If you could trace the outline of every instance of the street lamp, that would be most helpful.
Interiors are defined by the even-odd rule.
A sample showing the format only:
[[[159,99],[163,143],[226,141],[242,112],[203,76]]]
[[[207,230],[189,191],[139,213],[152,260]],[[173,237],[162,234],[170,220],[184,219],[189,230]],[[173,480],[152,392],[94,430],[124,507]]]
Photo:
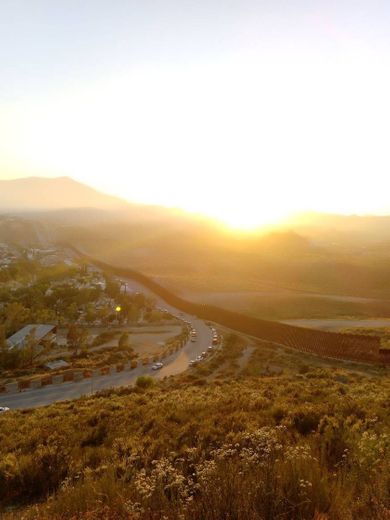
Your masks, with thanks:
[[[117,321],[119,325],[119,316],[122,309],[120,305],[117,305],[115,309],[115,310],[117,314]]]

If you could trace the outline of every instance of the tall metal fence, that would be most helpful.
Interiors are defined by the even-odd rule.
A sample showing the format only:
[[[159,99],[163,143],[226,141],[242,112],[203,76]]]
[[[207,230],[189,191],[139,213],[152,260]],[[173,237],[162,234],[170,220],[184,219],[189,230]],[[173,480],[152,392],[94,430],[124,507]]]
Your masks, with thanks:
[[[82,254],[76,247],[71,248],[82,255],[92,263],[108,272],[118,276],[130,278],[140,283],[162,298],[169,304],[183,311],[197,316],[202,319],[212,321],[246,334],[254,336],[260,339],[274,342],[303,352],[310,353],[325,357],[361,362],[378,363],[382,361],[379,354],[380,338],[375,336],[346,334],[322,331],[294,326],[274,321],[260,319],[231,311],[215,306],[191,302],[180,297],[140,272],[127,268],[114,266]]]

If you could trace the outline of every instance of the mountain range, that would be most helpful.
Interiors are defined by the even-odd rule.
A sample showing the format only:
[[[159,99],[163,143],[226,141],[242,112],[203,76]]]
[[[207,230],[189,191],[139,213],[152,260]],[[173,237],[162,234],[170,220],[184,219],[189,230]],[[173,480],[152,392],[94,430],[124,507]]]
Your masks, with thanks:
[[[127,203],[119,198],[104,194],[86,185],[76,181],[68,177],[48,178],[36,177],[10,180],[0,180],[0,211],[43,211],[76,208],[93,208],[113,210],[122,209],[126,207]]]
[[[39,176],[19,179],[9,180],[0,180],[0,213],[43,213],[56,212],[58,217],[77,220],[92,219],[97,216],[101,218],[120,217],[129,220],[146,219],[156,221],[163,219],[184,221],[188,224],[192,222],[205,222],[203,218],[182,211],[155,206],[131,203],[120,198],[103,193],[89,186],[74,180],[69,177],[45,178]],[[390,240],[390,216],[375,216],[341,215],[310,212],[295,215],[286,223],[282,223],[274,228],[280,230],[293,230],[312,239],[329,242],[369,241]],[[264,235],[263,230],[257,234]]]

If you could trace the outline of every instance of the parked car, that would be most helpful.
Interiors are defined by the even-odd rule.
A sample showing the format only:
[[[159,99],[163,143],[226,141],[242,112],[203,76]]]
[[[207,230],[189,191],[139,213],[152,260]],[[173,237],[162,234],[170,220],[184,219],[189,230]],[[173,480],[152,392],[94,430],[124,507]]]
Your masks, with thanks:
[[[158,370],[162,368],[164,366],[163,363],[159,362],[155,363],[152,367],[152,370]]]
[[[7,407],[0,407],[0,414],[3,413],[5,413],[9,411],[10,409]]]
[[[211,344],[208,348],[208,351],[212,351],[213,350],[213,346]]]

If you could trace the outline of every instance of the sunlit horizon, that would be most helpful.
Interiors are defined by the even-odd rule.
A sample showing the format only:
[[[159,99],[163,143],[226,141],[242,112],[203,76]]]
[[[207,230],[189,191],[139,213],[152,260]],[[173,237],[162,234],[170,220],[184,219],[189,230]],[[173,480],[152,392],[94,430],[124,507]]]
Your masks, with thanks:
[[[388,122],[390,118],[390,44],[385,22],[390,13],[372,9],[371,19],[343,6],[323,4],[308,9],[298,4],[291,8],[270,3],[264,7],[248,0],[227,10],[222,16],[218,4],[201,2],[187,15],[174,0],[163,8],[119,3],[121,7],[87,3],[85,9],[92,17],[87,29],[77,24],[71,36],[56,10],[46,1],[35,11],[27,1],[17,15],[11,5],[5,8],[4,19],[14,16],[17,24],[0,35],[0,44],[6,49],[9,38],[16,39],[0,70],[0,178],[35,176],[68,176],[104,192],[117,195],[131,201],[181,208],[220,219],[234,228],[250,229],[279,222],[292,214],[309,211],[348,214],[389,214],[388,187],[390,159],[388,152]],[[59,29],[56,49],[51,49],[52,34],[46,29],[56,22]],[[81,24],[76,13],[63,11],[68,23]],[[33,37],[38,30],[42,42],[38,45]]]
[[[107,191],[101,189],[97,186],[89,185],[80,180],[65,176],[58,177],[37,175],[20,177],[16,176],[0,176],[0,180],[9,181],[23,181],[31,179],[50,180],[60,180],[65,178],[104,195],[117,197],[118,203],[122,201],[131,205],[159,206],[174,211],[178,215],[204,220],[220,228],[233,232],[248,234],[259,232],[271,232],[280,229],[293,229],[295,224],[310,223],[315,216],[328,215],[351,217],[366,216],[370,217],[379,216],[388,216],[389,212],[368,213],[333,211],[319,211],[309,208],[304,208],[294,211],[281,211],[277,213],[275,208],[265,207],[263,216],[249,208],[245,208],[233,214],[228,206],[216,205],[211,210],[206,208],[202,210],[194,206],[190,207],[180,206],[162,202],[154,201],[137,200],[133,198],[128,198],[114,189]],[[64,208],[69,208],[69,200]],[[60,204],[57,209],[63,209]],[[115,206],[110,207],[115,210]]]

